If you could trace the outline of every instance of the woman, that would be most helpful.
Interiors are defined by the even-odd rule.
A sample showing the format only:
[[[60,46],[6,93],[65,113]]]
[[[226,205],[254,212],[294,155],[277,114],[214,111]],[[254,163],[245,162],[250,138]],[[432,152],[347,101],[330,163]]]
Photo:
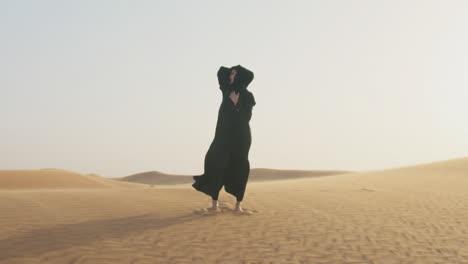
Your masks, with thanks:
[[[205,157],[204,168],[204,174],[199,176],[194,176],[195,183],[192,186],[197,190],[211,196],[212,200],[212,206],[210,209],[216,211],[218,208],[218,198],[220,190],[224,185],[225,191],[235,196],[237,201],[235,208],[235,212],[242,212],[241,203],[243,199],[250,170],[250,164],[248,159],[248,155],[251,144],[251,133],[249,124],[252,114],[252,108],[256,103],[253,94],[246,89],[254,77],[253,72],[239,65],[230,68],[222,67],[218,70],[218,80],[223,96],[222,102],[218,112],[218,117],[215,136]]]

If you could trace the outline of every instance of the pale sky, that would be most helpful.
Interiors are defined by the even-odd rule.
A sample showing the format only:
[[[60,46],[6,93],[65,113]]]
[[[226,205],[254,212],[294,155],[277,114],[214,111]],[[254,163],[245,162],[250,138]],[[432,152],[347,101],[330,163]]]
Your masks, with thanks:
[[[58,168],[110,177],[118,177],[153,170],[177,174],[202,174],[205,154],[213,138],[221,96],[216,77],[219,66],[243,65],[256,74],[249,88],[256,98],[251,125],[253,139],[250,155],[251,168],[375,170],[468,156],[468,0],[412,1],[352,0],[294,1],[99,1],[4,1],[0,2],[0,169],[25,169]]]

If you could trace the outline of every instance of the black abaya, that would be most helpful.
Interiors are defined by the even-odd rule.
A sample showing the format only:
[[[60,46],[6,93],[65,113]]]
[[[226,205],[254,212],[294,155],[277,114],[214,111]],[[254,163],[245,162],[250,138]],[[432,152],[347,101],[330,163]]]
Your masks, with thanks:
[[[251,132],[249,123],[252,115],[252,108],[256,104],[253,94],[246,89],[254,77],[254,73],[239,65],[231,68],[221,67],[218,71],[218,79],[223,98],[221,105],[218,112],[218,117],[215,136],[205,157],[204,166],[204,174],[199,176],[194,176],[195,183],[192,186],[197,190],[211,196],[213,200],[217,200],[220,190],[224,185],[225,191],[235,196],[238,201],[242,201],[244,196],[250,170],[250,165],[248,157],[251,144]],[[229,96],[232,91],[239,92],[239,99],[237,105],[233,103]],[[230,86],[229,82],[229,75],[233,68],[237,71],[234,83]]]

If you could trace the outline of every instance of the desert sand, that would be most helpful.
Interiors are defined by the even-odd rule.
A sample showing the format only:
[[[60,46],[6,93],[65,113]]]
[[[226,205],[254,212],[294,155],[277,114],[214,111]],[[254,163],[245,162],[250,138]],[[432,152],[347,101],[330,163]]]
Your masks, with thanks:
[[[234,198],[222,191],[220,198],[221,210],[215,213],[205,210],[210,204],[209,198],[187,186],[174,186],[136,184],[59,170],[13,171],[0,171],[0,263],[18,264],[43,263],[131,263],[135,264],[154,263],[296,263],[468,263],[468,158],[452,160],[395,169],[350,173],[324,177],[289,179],[286,172],[283,180],[253,182],[248,184],[244,204],[245,214],[236,214],[233,210]]]

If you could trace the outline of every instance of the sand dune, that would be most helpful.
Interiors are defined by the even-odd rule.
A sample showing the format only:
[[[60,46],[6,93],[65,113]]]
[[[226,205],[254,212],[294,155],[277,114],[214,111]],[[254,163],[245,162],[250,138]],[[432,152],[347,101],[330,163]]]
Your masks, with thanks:
[[[186,184],[193,183],[192,175],[177,175],[167,174],[157,171],[148,171],[150,172],[145,172],[132,175],[120,178],[115,178],[115,180],[137,183],[155,185],[167,185],[182,184]]]
[[[261,168],[257,168],[251,170],[250,178],[249,179],[253,181],[261,181],[282,180],[297,179],[302,178],[321,177],[325,176],[338,175],[352,172],[348,171],[326,170],[284,170]]]
[[[123,187],[136,187],[136,185],[134,184],[119,182],[103,178],[93,174],[81,174],[74,172],[58,169],[42,169],[40,170],[0,170],[0,190],[31,189],[52,189],[75,188],[100,188]]]
[[[349,171],[335,171],[303,170],[281,170],[261,168],[255,168],[250,171],[249,182],[293,179],[313,177],[319,177],[349,173]],[[187,184],[193,183],[192,175],[175,175],[167,174],[157,171],[150,171],[136,174],[121,178],[117,178],[116,180],[153,185],[164,185]]]
[[[31,263],[134,263],[138,264],[149,263],[329,263],[468,263],[468,158],[387,170],[344,174],[338,176],[255,182],[248,185],[244,207],[248,213],[238,215],[231,210],[235,200],[223,191],[220,196],[221,210],[216,213],[205,211],[211,200],[187,186],[175,188],[161,186],[134,188],[109,188],[0,190],[0,263],[16,264]]]

